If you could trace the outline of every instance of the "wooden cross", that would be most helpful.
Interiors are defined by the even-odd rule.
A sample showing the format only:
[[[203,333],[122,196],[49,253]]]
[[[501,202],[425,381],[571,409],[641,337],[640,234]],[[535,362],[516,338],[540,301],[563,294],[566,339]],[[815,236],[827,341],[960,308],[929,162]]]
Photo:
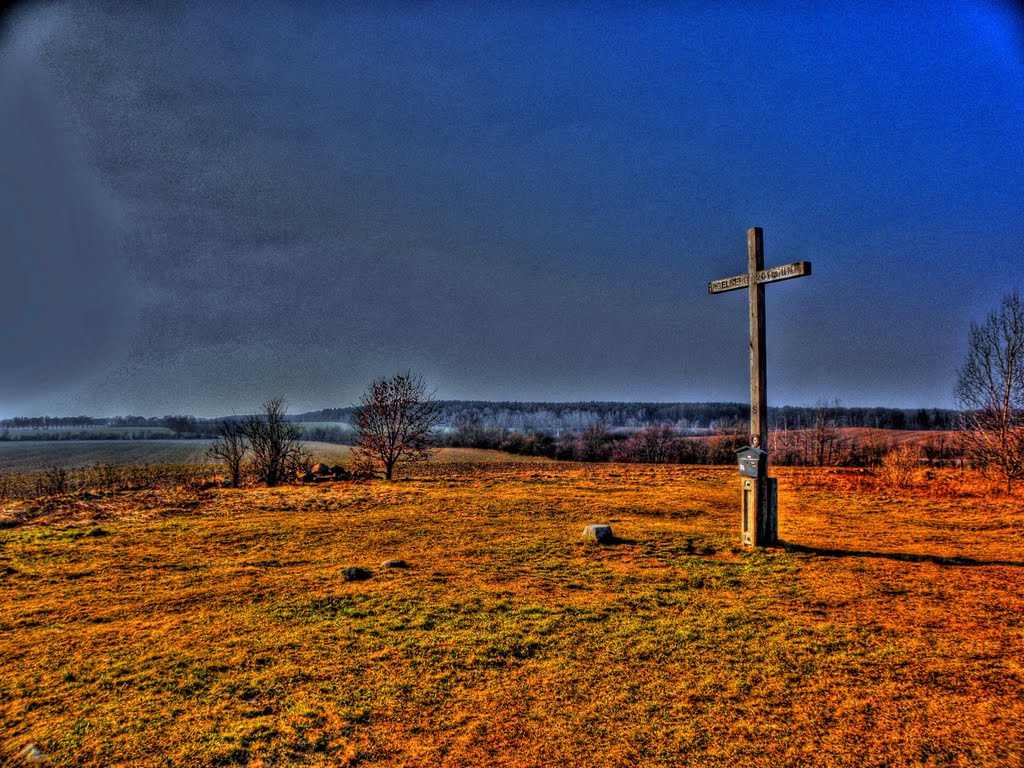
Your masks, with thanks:
[[[748,270],[746,274],[713,281],[708,284],[708,293],[715,294],[748,288],[749,301],[750,357],[750,439],[752,447],[767,450],[768,417],[766,379],[766,338],[764,284],[811,275],[811,262],[802,261],[770,269],[764,269],[763,232],[758,226],[747,230],[748,258]],[[775,484],[768,476],[767,455],[757,462],[757,478],[743,480],[743,512],[741,528],[743,544],[753,546],[771,546],[777,544],[777,512],[773,500]]]

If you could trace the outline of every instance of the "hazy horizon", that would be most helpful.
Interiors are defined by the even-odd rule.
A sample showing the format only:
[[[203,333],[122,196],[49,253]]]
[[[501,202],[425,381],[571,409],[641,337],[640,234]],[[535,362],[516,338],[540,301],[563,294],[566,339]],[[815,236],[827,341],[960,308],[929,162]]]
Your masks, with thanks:
[[[201,413],[187,411],[154,413],[129,413],[125,412],[60,414],[56,413],[21,413],[10,416],[0,416],[1,419],[54,417],[59,418],[87,417],[101,419],[115,419],[121,417],[150,418],[157,419],[169,416],[190,416],[201,419],[215,419],[259,414],[260,410],[258,405],[248,410],[233,409],[225,412]],[[742,400],[704,401],[699,400],[679,401],[654,401],[572,400],[553,401],[517,400],[491,400],[469,399],[454,400],[445,398],[439,402],[458,403],[515,404],[532,405],[604,405],[608,404],[621,405],[639,404],[644,405],[728,405],[737,404],[747,407],[747,402]],[[829,401],[818,403],[800,404],[786,403],[769,405],[770,410],[789,408],[816,408],[820,406],[843,409],[884,409],[914,411],[918,410],[939,411],[956,410],[937,406],[901,407],[881,404],[865,405],[850,405],[842,402]],[[286,400],[287,415],[291,416],[330,410],[341,410],[356,407],[356,402],[307,408],[295,408]]]

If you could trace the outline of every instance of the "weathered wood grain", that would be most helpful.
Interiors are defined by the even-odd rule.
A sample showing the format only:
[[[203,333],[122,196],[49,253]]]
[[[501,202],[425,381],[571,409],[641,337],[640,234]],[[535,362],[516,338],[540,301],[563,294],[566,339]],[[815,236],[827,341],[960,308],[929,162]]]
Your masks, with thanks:
[[[756,274],[756,282],[762,284],[787,280],[799,277],[811,275],[811,262],[801,261],[768,269],[760,269]],[[732,291],[749,287],[750,274],[743,274],[719,280],[708,282],[708,293],[712,294]]]

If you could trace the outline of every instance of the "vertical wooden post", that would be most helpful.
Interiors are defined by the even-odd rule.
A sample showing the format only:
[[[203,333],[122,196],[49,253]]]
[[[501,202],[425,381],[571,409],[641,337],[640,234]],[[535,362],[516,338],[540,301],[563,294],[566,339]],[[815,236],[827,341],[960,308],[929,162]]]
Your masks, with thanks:
[[[760,227],[750,227],[747,233],[748,248],[750,359],[750,444],[767,451],[768,417],[766,375],[766,336],[764,284],[758,281],[757,276],[764,268],[763,231]],[[758,464],[758,472],[748,491],[750,500],[750,523],[744,532],[744,542],[754,546],[771,546],[777,543],[776,525],[773,517],[776,512],[775,506],[771,503],[767,459],[765,455]]]
[[[765,295],[765,285],[757,281],[757,273],[764,269],[763,232],[760,227],[751,227],[747,233],[748,247],[750,358],[750,425],[751,441],[755,446],[767,451],[767,403],[766,370]],[[763,473],[767,476],[767,467]]]

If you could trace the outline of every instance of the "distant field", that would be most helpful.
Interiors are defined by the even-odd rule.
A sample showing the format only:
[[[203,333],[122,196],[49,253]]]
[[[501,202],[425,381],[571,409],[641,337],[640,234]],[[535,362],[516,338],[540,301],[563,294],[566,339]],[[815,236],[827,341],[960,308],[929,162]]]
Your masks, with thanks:
[[[106,464],[117,465],[140,464],[190,464],[207,462],[206,453],[212,440],[147,440],[143,441],[113,440],[109,441],[52,441],[0,442],[0,471],[17,472],[29,472],[53,467],[72,468]],[[445,448],[437,452],[431,462],[444,464],[462,462],[476,463],[544,461],[547,460],[518,457],[489,450]],[[327,443],[304,442],[314,461],[330,463],[347,463],[352,447]]]
[[[192,464],[205,462],[210,440],[28,440],[22,441],[0,441],[0,471],[30,471],[58,467],[69,469],[104,464],[118,465],[137,464]],[[846,429],[835,432],[839,440],[850,442],[868,439],[881,440],[893,445],[908,443],[915,444],[942,439],[952,443],[957,433],[881,430]],[[489,450],[445,448],[434,457],[434,463],[512,461],[520,463],[533,460],[528,457],[512,456]],[[328,443],[304,441],[315,461],[346,463],[352,447]],[[773,432],[771,437],[773,450],[784,443],[808,439],[808,431]],[[339,426],[325,421],[323,426]]]
[[[858,428],[835,428],[834,432],[837,437],[849,440],[862,440],[866,438],[874,438],[888,440],[895,444],[916,443],[939,437],[952,440],[958,433],[954,431],[881,429],[856,427]],[[816,430],[810,429],[800,430],[774,430],[770,432],[770,438],[776,436],[782,437],[789,436],[801,437],[813,435]]]
[[[59,439],[63,436],[79,436],[94,433],[105,436],[110,435],[115,437],[124,436],[129,439],[133,436],[143,436],[147,439],[151,436],[155,438],[162,436],[173,437],[175,433],[171,429],[163,427],[137,426],[108,426],[96,425],[94,426],[45,428],[9,429],[0,429],[0,432],[5,433],[11,440],[28,439]]]
[[[270,489],[166,490],[79,494],[13,504],[37,510],[30,523],[0,530],[0,764],[22,764],[14,756],[34,743],[52,766],[555,766],[615,768],[688,766],[1001,766],[1024,766],[1024,520],[1020,498],[993,494],[970,473],[922,469],[911,489],[887,489],[859,471],[779,468],[780,534],[787,547],[753,552],[738,547],[738,478],[731,468],[527,462],[498,454],[446,453],[395,482],[331,483]],[[610,523],[620,539],[612,546],[585,545],[579,535],[586,523]],[[345,581],[348,565],[370,570],[365,581]],[[403,558],[409,568],[382,569],[390,558]]]
[[[127,440],[89,441],[52,441],[0,442],[0,471],[28,471],[44,469],[51,467],[74,468],[103,464],[122,465],[131,464],[173,464],[202,463],[211,441],[199,440]]]

